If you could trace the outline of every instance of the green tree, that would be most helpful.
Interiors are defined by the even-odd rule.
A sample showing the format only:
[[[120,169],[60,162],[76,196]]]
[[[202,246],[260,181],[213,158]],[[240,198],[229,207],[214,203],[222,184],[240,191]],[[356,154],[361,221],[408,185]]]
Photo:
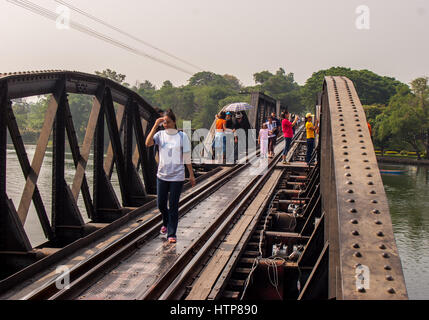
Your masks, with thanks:
[[[411,82],[411,89],[414,95],[416,96],[415,107],[421,113],[423,117],[423,121],[421,131],[421,141],[425,148],[426,152],[426,158],[429,159],[429,92],[428,77],[421,77],[416,79]]]
[[[279,70],[274,74],[267,71],[264,71],[254,74],[254,79],[257,84],[255,87],[247,89],[251,91],[254,90],[260,91],[280,101],[283,107],[286,107],[290,112],[299,113],[304,113],[305,111],[301,101],[301,87],[295,82],[293,73],[287,73],[283,68],[279,68]],[[310,107],[314,107],[314,104]]]
[[[412,148],[417,154],[418,159],[421,159],[422,147],[422,131],[425,121],[422,109],[416,108],[416,96],[408,91],[406,88],[402,88],[396,95],[392,97],[388,107],[383,113],[384,114],[378,116],[377,132],[377,136],[380,140],[388,138],[399,144],[404,143]]]
[[[344,76],[349,78],[354,84],[362,104],[365,105],[369,105],[378,104],[387,105],[391,97],[396,94],[396,93],[400,87],[407,86],[393,78],[378,75],[368,70],[353,70],[349,68],[341,67],[332,67],[332,68],[315,72],[306,82],[303,88],[302,93],[303,104],[307,107],[313,105],[317,95],[321,90],[325,76]]]
[[[110,69],[106,69],[100,72],[98,71],[94,71],[96,75],[110,79],[122,85],[129,87],[129,84],[124,82],[126,78],[126,75],[124,75]]]

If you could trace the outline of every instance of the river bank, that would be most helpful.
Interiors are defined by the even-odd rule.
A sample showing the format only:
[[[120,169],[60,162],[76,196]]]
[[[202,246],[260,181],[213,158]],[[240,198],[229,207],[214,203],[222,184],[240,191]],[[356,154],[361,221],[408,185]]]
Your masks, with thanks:
[[[395,164],[410,165],[415,165],[419,166],[420,165],[429,166],[429,160],[421,160],[406,158],[389,157],[385,157],[377,156],[377,159],[379,163]]]

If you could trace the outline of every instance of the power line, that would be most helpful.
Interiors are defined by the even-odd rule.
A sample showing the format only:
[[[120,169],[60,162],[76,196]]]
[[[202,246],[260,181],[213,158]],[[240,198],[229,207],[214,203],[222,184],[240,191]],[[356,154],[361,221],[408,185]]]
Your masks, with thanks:
[[[166,55],[179,61],[195,68],[201,71],[204,69],[195,65],[166,51],[159,48],[127,32],[108,23],[103,20],[92,15],[83,10],[76,7],[62,0],[53,0],[56,2],[63,5],[76,12],[103,25],[113,30],[134,40],[152,48]]]
[[[134,48],[128,45],[103,34],[78,23],[70,21],[70,27],[76,30],[109,43],[118,47],[124,49],[133,53],[137,55],[145,57],[190,75],[193,75],[193,73],[187,70],[168,62],[148,54],[140,50]],[[8,2],[32,12],[56,22],[58,15],[54,12],[37,5],[29,1],[23,0],[7,0]]]

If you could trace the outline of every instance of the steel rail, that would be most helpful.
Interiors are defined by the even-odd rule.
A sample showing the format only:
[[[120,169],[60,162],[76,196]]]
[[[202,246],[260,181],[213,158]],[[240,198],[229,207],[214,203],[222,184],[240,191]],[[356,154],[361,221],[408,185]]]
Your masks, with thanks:
[[[234,221],[247,206],[249,202],[262,187],[271,175],[282,154],[280,152],[271,162],[267,171],[261,176],[256,176],[219,216],[217,220],[202,234],[200,238],[191,245],[159,280],[147,291],[137,295],[136,300],[156,300],[154,299],[166,300],[171,299],[183,285],[192,275],[201,264],[201,262],[226,232],[234,223]],[[297,137],[302,131],[302,127],[296,136]],[[184,264],[186,266],[183,270]]]

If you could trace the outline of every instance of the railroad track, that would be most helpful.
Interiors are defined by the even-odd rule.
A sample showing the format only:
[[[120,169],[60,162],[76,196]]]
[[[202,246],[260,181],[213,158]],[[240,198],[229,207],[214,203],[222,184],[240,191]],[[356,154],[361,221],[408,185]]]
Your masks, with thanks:
[[[21,298],[27,300],[42,300],[71,299],[77,296],[116,265],[131,255],[146,243],[158,235],[162,222],[161,214],[158,213],[141,225],[83,261],[72,267],[68,274],[70,281],[70,286],[67,290],[58,288],[58,276],[52,279],[40,287]],[[190,194],[182,198],[179,204],[179,216],[182,217],[205,198],[214,193],[223,185],[232,179],[246,168],[250,166],[250,163],[243,165],[237,165],[227,169],[223,176],[218,180],[212,183],[203,185]],[[259,153],[253,153],[252,158],[253,160]]]
[[[314,228],[312,224],[315,214],[309,210],[318,205],[314,202],[318,194],[318,179],[319,171],[317,166],[310,170],[305,166],[295,167],[291,165],[282,168],[272,167],[267,179],[262,179],[258,195],[248,207],[243,208],[245,218],[238,221],[237,226],[232,225],[230,229],[208,259],[197,261],[200,266],[199,271],[187,275],[187,281],[173,282],[174,290],[168,290],[159,298],[164,299],[208,300],[237,300],[245,298],[248,285],[255,270],[273,268],[273,264],[280,268],[298,269],[298,255],[292,251],[294,245],[299,244],[303,246],[307,243]],[[273,245],[272,241],[266,241],[267,234],[271,236],[283,236],[287,241],[289,246],[288,255],[297,260],[286,262],[286,259],[273,258],[270,249]],[[302,161],[305,156],[305,148],[302,140],[297,139],[291,150],[290,158],[294,161]],[[285,225],[289,225],[291,215],[287,213],[289,205],[296,205],[302,213],[293,219],[296,223],[294,228],[286,229]],[[269,287],[265,298],[272,299],[278,299],[278,294],[274,291],[274,286]],[[264,279],[265,284],[259,282],[260,288],[266,289],[266,283],[270,284],[269,279]],[[310,269],[306,265],[302,269]]]
[[[280,158],[281,154],[280,152],[271,162],[265,174],[261,176],[256,176],[236,198],[219,216],[216,222],[183,254],[180,257],[160,279],[146,291],[136,296],[137,300],[150,300],[159,299],[164,300],[181,299],[186,286],[198,272],[219,244],[239,220],[244,211],[248,208],[252,201],[258,194],[273,172]],[[302,130],[296,135],[301,136]],[[184,264],[187,267],[183,268]]]

